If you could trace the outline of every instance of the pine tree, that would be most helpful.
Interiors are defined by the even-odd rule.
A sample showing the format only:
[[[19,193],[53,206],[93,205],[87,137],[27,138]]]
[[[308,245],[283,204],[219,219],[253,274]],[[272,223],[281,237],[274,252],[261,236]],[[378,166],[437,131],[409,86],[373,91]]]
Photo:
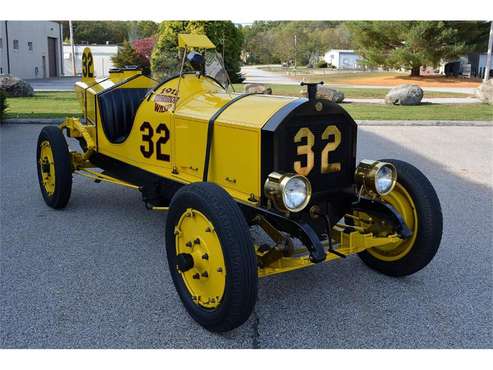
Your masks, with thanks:
[[[411,76],[419,76],[421,66],[436,66],[443,60],[456,58],[467,50],[465,42],[461,40],[458,29],[451,24],[443,21],[360,21],[356,22],[349,22],[348,27],[357,46],[357,50],[368,66],[380,66],[394,68],[405,68],[411,70]]]

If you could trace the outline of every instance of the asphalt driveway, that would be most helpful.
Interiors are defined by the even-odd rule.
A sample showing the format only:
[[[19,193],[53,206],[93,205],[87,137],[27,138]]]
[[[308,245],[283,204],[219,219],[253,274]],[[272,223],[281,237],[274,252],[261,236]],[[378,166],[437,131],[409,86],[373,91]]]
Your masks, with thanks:
[[[35,165],[35,147],[40,125],[7,125],[0,126],[0,242],[0,348],[329,348],[491,348],[493,344],[493,266],[492,262],[493,186],[493,127],[362,127],[358,133],[359,158],[397,158],[413,162],[426,173],[435,186],[441,201],[444,215],[444,233],[441,247],[434,261],[424,270],[410,277],[396,279],[381,275],[369,269],[356,257],[260,280],[256,311],[242,327],[224,335],[211,334],[199,326],[188,316],[175,291],[167,267],[164,246],[165,214],[146,211],[136,192],[109,184],[97,184],[85,178],[75,176],[71,201],[65,211],[54,211],[44,204],[38,188]]]

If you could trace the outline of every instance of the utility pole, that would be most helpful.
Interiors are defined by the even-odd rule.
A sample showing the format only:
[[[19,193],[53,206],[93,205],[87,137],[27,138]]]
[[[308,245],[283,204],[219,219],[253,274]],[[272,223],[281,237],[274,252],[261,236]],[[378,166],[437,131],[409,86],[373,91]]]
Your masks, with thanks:
[[[488,48],[487,58],[486,62],[485,71],[483,82],[487,82],[490,77],[491,64],[492,60],[493,37],[493,22],[490,22],[490,30]]]
[[[73,36],[73,31],[72,22],[73,21],[69,20],[69,29],[71,49],[72,58],[73,76],[76,76],[75,53],[75,50]]]
[[[296,75],[297,64],[297,60],[296,62],[297,56],[297,36],[295,33],[294,38],[294,66],[295,73]]]

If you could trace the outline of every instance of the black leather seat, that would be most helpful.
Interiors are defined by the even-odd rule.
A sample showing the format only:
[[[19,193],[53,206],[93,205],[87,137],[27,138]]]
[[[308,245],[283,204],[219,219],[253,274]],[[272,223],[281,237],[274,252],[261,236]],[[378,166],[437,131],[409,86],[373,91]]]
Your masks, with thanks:
[[[131,130],[137,109],[148,91],[146,88],[136,88],[132,89],[118,88],[102,92],[98,97],[103,130],[108,140],[113,143],[121,143],[127,138]]]

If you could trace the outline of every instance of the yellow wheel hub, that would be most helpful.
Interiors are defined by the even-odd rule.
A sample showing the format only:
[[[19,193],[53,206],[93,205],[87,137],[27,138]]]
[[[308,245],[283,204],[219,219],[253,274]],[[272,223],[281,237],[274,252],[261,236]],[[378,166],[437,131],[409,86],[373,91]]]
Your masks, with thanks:
[[[412,232],[411,238],[395,243],[385,245],[385,246],[368,249],[368,253],[369,253],[376,258],[386,261],[395,261],[400,259],[407,255],[414,245],[417,236],[418,226],[418,218],[415,205],[410,195],[404,187],[400,184],[396,183],[394,190],[390,193],[382,198],[383,201],[393,206],[401,216],[406,224]]]
[[[181,217],[175,228],[175,237],[176,251],[177,255],[184,254],[193,257],[193,266],[184,272],[179,271],[187,288],[195,303],[205,308],[212,309],[218,307],[222,300],[225,287],[226,275],[226,271],[221,244],[213,225],[205,215],[199,211],[189,208]]]
[[[55,190],[55,169],[52,149],[50,143],[47,141],[42,141],[40,149],[40,154],[39,163],[43,186],[47,194],[51,196]]]

